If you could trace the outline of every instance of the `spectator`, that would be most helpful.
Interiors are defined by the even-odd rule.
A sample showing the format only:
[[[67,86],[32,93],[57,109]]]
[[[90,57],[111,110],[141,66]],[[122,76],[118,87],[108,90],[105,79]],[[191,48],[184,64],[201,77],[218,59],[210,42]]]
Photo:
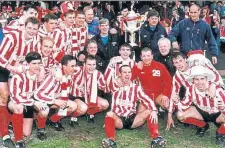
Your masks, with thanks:
[[[212,33],[210,26],[204,21],[200,19],[199,20],[200,12],[200,7],[197,5],[192,5],[190,8],[190,18],[186,19],[183,20],[176,25],[171,31],[169,37],[172,42],[173,47],[179,49],[179,46],[177,40],[179,37],[180,41],[180,50],[185,54],[192,50],[196,50],[199,49],[204,50],[205,48],[205,41],[207,41],[209,47],[208,51],[211,51],[212,55],[212,63],[215,64],[217,63],[218,49],[217,45]]]
[[[225,15],[225,7],[223,2],[222,1],[218,1],[217,3],[217,7],[218,13],[220,17]]]
[[[157,11],[153,10],[152,10],[150,11],[149,11],[147,16],[147,20],[141,27],[141,46],[144,47],[148,47],[152,50],[154,56],[157,52],[158,54],[158,47],[157,43],[159,39],[163,37],[167,37],[167,34],[165,29],[159,22],[159,13]]]
[[[177,10],[173,10],[172,15],[171,23],[171,27],[174,28],[176,24],[180,22],[183,18],[179,17],[181,16],[179,15]]]
[[[225,17],[221,17],[220,31],[220,41],[221,47],[220,48],[221,52],[225,53]]]
[[[118,53],[119,39],[118,34],[111,34],[109,31],[109,20],[105,19],[101,19],[99,23],[99,25],[100,33],[93,37],[92,39],[96,41],[98,44],[98,50],[97,55],[104,61],[104,65],[106,65],[107,66],[111,58],[118,55]],[[106,67],[104,67],[103,72],[104,72]]]
[[[208,7],[203,7],[201,13],[201,18],[210,25],[211,25],[211,19],[210,14],[209,16],[210,11]]]
[[[113,10],[111,9],[111,5],[110,4],[106,3],[105,8],[103,11],[103,18],[105,18],[109,20],[110,20],[110,24],[112,24],[115,20],[115,14]]]

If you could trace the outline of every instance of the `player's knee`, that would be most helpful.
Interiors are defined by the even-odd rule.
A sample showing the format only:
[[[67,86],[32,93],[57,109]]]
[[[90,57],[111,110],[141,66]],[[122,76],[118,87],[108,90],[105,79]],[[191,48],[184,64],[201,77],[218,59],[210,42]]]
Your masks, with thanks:
[[[88,106],[84,103],[80,105],[80,112],[81,114],[85,114],[87,112]]]
[[[45,109],[47,110],[42,111],[39,113],[41,117],[47,117],[49,113],[49,108]]]
[[[74,102],[72,100],[69,104],[69,108],[71,112],[74,112],[77,108],[77,104]]]
[[[178,111],[177,114],[177,119],[180,121],[182,121],[184,117],[184,114],[182,112]]]
[[[113,117],[114,115],[115,114],[111,111],[109,112],[107,112],[106,115],[108,117]]]
[[[103,100],[105,101],[102,101],[102,109],[104,110],[108,109],[109,105],[109,104],[107,100]]]
[[[14,112],[14,113],[18,114],[22,114],[24,109],[23,105],[19,104],[15,104],[13,108]]]

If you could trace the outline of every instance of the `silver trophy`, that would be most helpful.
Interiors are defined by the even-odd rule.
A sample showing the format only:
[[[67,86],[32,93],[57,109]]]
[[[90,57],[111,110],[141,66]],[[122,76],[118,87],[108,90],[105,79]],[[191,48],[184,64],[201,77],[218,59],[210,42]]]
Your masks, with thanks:
[[[125,42],[127,42],[127,32],[129,32],[130,33],[129,38],[130,43],[129,43],[132,47],[137,46],[138,46],[135,42],[135,32],[139,30],[139,41],[137,42],[140,42],[140,29],[142,25],[144,22],[141,15],[137,14],[134,11],[130,11],[126,18],[127,19],[122,20],[127,22],[122,24],[125,26],[123,26],[125,31]]]

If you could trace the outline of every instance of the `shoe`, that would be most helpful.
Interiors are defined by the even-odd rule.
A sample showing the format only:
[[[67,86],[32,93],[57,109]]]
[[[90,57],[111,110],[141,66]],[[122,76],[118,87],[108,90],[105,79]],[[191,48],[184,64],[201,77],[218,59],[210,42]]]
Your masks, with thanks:
[[[75,125],[80,125],[78,123],[78,119],[75,117],[71,117],[71,119],[69,123],[71,127],[75,127]]]
[[[209,128],[209,124],[207,122],[206,125],[204,127],[200,128],[199,127],[196,133],[197,136],[202,137],[203,137],[205,133]]]
[[[102,148],[117,148],[116,142],[111,139],[107,138],[104,138],[102,141]]]
[[[94,123],[95,122],[94,117],[96,116],[92,115],[86,115],[88,123]]]
[[[220,146],[221,147],[225,147],[225,135],[223,134],[216,133],[216,144]]]
[[[15,145],[10,136],[8,135],[7,135],[3,137],[3,143],[4,147],[8,148],[12,148],[16,146]]]
[[[37,138],[42,141],[47,139],[46,132],[45,134],[45,129],[43,128],[39,129],[38,128],[37,134]]]
[[[151,148],[160,148],[158,147],[163,148],[165,148],[167,141],[160,136],[154,139],[153,140],[151,143]]]
[[[54,122],[50,121],[50,126],[55,128],[56,131],[61,131],[66,129],[62,126],[62,125],[60,121],[56,122]]]
[[[19,141],[17,141],[16,144],[16,148],[26,148],[25,144],[23,140]]]

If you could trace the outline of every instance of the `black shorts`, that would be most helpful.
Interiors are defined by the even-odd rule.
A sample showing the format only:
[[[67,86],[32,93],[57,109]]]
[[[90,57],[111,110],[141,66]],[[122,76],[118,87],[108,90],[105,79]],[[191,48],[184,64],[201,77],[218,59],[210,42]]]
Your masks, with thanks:
[[[69,93],[69,98],[68,96],[69,100],[73,101],[77,99],[84,100],[84,97],[76,97],[70,94]]]
[[[34,116],[34,112],[36,112],[36,109],[35,111],[34,106],[24,106],[23,112],[24,118],[33,118]],[[9,109],[8,107],[8,111],[11,115],[12,114],[14,113],[10,110]]]
[[[136,114],[133,114],[127,117],[120,117],[120,119],[121,119],[123,124],[123,128],[127,129],[131,129],[133,123],[136,116]]]
[[[193,105],[201,115],[203,118],[205,122],[211,122],[216,123],[216,119],[218,118],[221,113],[222,112],[212,113],[214,114],[209,114],[209,113],[202,110],[197,106],[194,104]]]
[[[5,68],[4,68],[0,66],[0,82],[8,82],[9,77],[10,73],[10,71]]]

